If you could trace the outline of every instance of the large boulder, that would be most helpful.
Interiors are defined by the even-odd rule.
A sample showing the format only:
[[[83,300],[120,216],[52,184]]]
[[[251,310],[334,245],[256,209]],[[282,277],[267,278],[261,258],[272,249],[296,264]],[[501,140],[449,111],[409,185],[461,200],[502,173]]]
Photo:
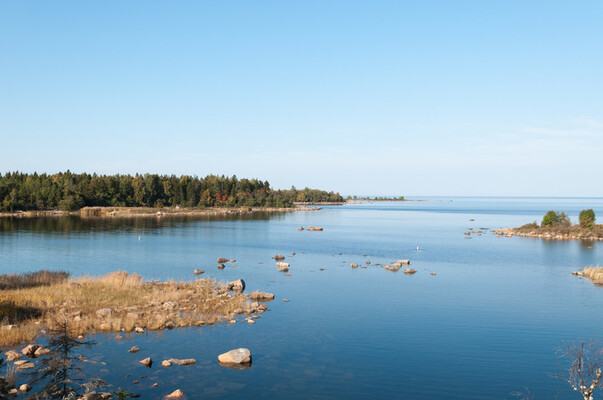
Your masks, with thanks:
[[[248,364],[252,362],[252,357],[251,353],[248,349],[244,348],[239,348],[237,349],[231,350],[218,356],[218,361],[222,364]]]

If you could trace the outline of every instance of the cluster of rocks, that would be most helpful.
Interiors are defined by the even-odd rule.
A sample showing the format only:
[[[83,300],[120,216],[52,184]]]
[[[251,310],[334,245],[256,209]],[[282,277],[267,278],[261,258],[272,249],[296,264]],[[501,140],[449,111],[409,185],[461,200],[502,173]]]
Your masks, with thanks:
[[[237,260],[220,257],[217,260],[218,265],[218,269],[224,269],[225,267],[225,263],[230,262],[232,265],[232,267],[237,267],[234,264],[236,261]]]
[[[395,271],[393,272],[400,270],[401,267],[405,265],[410,265],[410,260],[406,259],[402,259],[404,260],[398,260],[390,264],[386,264],[382,265],[383,268],[390,271]],[[405,273],[410,274],[411,274],[417,271],[412,269],[408,268],[404,270]]]
[[[19,352],[15,350],[9,350],[5,352],[6,362],[12,362],[16,369],[17,370],[24,370],[33,369],[35,366],[34,362],[30,360],[43,356],[51,352],[50,350],[38,344],[31,344],[26,346]],[[5,387],[0,390],[0,398],[2,392],[14,395],[18,395],[19,392],[23,393],[28,392],[32,389],[31,384],[22,384],[17,387],[13,387],[7,386],[7,382],[3,381]],[[22,359],[23,357],[27,357],[27,359]]]

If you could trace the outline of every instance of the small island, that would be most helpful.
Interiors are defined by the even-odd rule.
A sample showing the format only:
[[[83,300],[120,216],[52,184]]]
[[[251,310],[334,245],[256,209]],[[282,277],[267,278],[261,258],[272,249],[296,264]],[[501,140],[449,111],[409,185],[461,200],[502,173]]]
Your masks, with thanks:
[[[536,222],[530,223],[514,228],[506,228],[492,231],[496,235],[509,237],[514,236],[518,236],[547,239],[556,240],[572,240],[603,241],[603,224],[595,224],[596,218],[593,209],[587,209],[580,212],[578,224],[572,224],[566,213],[550,210],[544,216],[540,224]]]

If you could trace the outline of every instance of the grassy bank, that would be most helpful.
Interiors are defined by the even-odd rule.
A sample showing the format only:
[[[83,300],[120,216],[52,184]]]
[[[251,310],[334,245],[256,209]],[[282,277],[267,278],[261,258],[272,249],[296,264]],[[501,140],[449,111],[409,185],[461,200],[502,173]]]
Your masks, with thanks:
[[[140,276],[123,272],[115,272],[101,277],[83,277],[75,279],[58,278],[47,274],[35,278],[38,284],[21,284],[32,280],[31,273],[29,279],[18,275],[6,275],[0,281],[12,283],[0,290],[0,318],[2,322],[0,330],[0,345],[14,344],[30,341],[39,335],[44,328],[52,328],[62,321],[67,320],[74,334],[82,334],[93,331],[112,331],[155,330],[167,328],[205,325],[231,319],[236,314],[257,312],[257,305],[251,304],[247,295],[229,291],[228,286],[209,279],[201,279],[191,282],[144,282]]]

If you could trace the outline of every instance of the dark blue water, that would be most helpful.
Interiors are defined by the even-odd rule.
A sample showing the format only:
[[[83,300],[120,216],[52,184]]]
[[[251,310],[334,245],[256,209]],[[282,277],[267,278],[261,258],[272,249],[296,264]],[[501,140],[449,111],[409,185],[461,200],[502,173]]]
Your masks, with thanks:
[[[592,264],[603,264],[603,242],[595,243],[549,241],[525,238],[498,238],[490,234],[465,239],[466,229],[511,227],[538,220],[549,209],[566,211],[575,222],[580,209],[593,208],[603,219],[603,199],[495,198],[434,198],[427,202],[375,203],[328,207],[320,211],[239,218],[191,220],[175,219],[87,221],[72,219],[0,220],[0,272],[19,272],[45,268],[70,270],[74,275],[99,274],[120,269],[141,274],[148,279],[193,279],[192,268],[203,268],[207,276],[224,281],[243,278],[249,290],[259,289],[275,293],[277,298],[256,325],[239,324],[178,330],[123,337],[96,335],[97,345],[82,353],[99,363],[86,363],[86,373],[148,398],[159,398],[179,387],[191,398],[305,398],[508,399],[526,387],[540,399],[577,398],[565,384],[550,377],[564,362],[554,353],[563,342],[603,336],[603,289],[571,275],[571,271]],[[236,347],[248,347],[253,353],[253,366],[247,370],[231,370],[217,365],[217,354]],[[418,272],[412,276],[386,271],[376,266],[351,270],[350,262],[388,263],[400,258],[409,258]],[[272,255],[293,253],[289,278],[276,271]],[[171,357],[197,359],[196,366],[162,368],[158,361]],[[216,257],[236,258],[237,268],[216,269]],[[148,355],[157,361],[150,371],[137,362]],[[299,226],[322,225],[324,232],[297,231]],[[143,350],[135,355],[126,352],[134,343]],[[142,375],[149,375],[137,384],[131,382]]]

